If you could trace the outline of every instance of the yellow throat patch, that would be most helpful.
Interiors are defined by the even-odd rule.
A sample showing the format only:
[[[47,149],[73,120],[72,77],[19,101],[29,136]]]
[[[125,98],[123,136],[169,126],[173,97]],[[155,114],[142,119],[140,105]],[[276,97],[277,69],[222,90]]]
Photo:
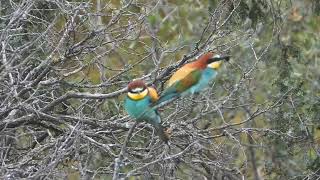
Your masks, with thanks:
[[[213,62],[209,64],[208,63],[208,67],[215,69],[221,68],[220,67],[222,63],[222,61],[216,61],[218,62]]]
[[[148,91],[148,89],[144,89],[146,90],[141,91],[143,92],[137,93],[128,92],[128,96],[132,99],[134,100],[138,100],[143,99],[146,95],[147,97]]]

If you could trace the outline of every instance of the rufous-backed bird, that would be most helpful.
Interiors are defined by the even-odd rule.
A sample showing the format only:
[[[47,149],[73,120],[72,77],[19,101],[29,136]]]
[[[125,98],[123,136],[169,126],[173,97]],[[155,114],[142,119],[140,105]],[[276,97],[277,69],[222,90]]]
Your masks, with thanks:
[[[201,91],[208,87],[213,80],[217,74],[217,69],[219,69],[221,65],[223,60],[229,60],[230,56],[221,56],[212,52],[208,52],[201,56],[193,62],[188,63],[184,65],[174,73],[168,81],[167,86],[163,93],[161,94],[160,98],[157,102],[157,104],[168,100],[175,97],[184,96],[188,94],[193,94]]]
[[[157,91],[152,87],[147,87],[147,85],[141,80],[134,80],[128,84],[128,91],[127,96],[125,99],[124,105],[125,109],[129,115],[139,122],[143,121],[148,123],[154,126],[156,130],[157,133],[162,140],[166,142],[169,140],[170,136],[170,129],[166,128],[161,125],[161,119],[157,110],[151,107],[152,104],[156,102],[159,98]]]

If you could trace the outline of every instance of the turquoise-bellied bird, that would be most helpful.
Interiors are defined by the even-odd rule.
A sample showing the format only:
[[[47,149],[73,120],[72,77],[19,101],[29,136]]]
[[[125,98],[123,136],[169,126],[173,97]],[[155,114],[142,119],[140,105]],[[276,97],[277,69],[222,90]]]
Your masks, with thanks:
[[[152,87],[147,87],[145,83],[141,80],[136,80],[131,82],[128,85],[128,91],[127,96],[125,99],[124,105],[125,109],[131,117],[135,118],[135,120],[139,122],[143,121],[152,124],[155,128],[160,138],[166,142],[169,140],[171,131],[161,125],[161,119],[156,109],[152,108],[151,105],[156,102],[159,98],[157,91]]]
[[[167,87],[161,95],[159,100],[158,100],[157,104],[168,100],[175,97],[184,96],[188,94],[193,94],[201,91],[208,87],[217,74],[217,70],[220,67],[223,60],[229,60],[230,56],[221,56],[212,52],[209,52],[199,57],[197,60],[186,64],[176,71],[171,77],[168,81]]]

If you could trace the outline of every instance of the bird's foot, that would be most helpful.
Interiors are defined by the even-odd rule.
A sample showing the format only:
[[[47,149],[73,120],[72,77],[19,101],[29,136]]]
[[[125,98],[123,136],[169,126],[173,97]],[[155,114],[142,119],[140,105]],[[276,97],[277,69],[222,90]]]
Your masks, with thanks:
[[[164,127],[163,130],[163,134],[162,132],[163,136],[163,139],[167,144],[168,142],[171,138],[173,129],[169,127]]]

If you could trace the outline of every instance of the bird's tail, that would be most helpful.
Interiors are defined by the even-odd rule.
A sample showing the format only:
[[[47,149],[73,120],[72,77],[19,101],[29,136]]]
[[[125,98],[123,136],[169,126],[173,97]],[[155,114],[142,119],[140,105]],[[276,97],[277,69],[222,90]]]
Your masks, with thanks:
[[[176,98],[178,98],[180,95],[175,87],[175,85],[173,85],[169,87],[165,90],[161,94],[158,100],[157,100],[155,105],[158,105],[162,103],[170,100]]]
[[[178,93],[169,93],[161,95],[159,99],[158,100],[155,105],[158,105],[169,100],[176,98],[180,96]]]

